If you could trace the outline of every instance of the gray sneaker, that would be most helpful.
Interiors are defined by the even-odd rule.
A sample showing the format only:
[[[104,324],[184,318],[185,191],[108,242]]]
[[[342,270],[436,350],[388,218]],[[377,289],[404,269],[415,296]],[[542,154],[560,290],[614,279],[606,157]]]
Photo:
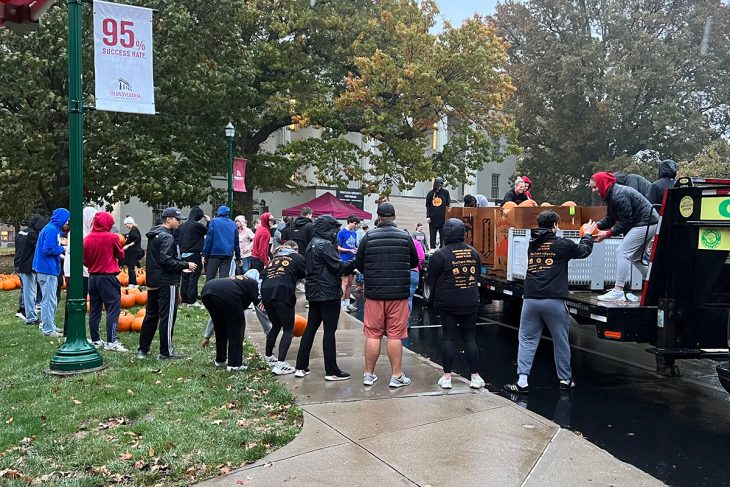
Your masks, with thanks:
[[[626,298],[623,291],[614,288],[604,294],[597,297],[597,301],[608,302],[625,302]]]
[[[373,373],[369,373],[365,372],[363,378],[363,384],[366,386],[372,386],[378,379],[378,377]]]
[[[389,387],[393,388],[397,388],[410,385],[412,380],[403,374],[405,373],[401,373],[400,377],[391,376],[391,381],[390,379]]]
[[[63,337],[63,334],[58,332],[55,332],[55,331],[48,334],[44,334],[45,336],[54,338],[58,338]]]

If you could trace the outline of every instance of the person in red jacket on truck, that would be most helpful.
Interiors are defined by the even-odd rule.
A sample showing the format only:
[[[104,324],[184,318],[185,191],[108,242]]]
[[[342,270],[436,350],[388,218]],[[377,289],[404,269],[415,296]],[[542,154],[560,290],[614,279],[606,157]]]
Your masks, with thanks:
[[[261,225],[256,229],[251,256],[252,258],[251,267],[257,270],[262,274],[269,261],[269,256],[271,236],[271,223],[273,219],[271,213],[267,212],[260,217]]]
[[[84,238],[83,251],[83,265],[89,269],[89,296],[90,302],[89,325],[91,341],[95,346],[104,346],[104,350],[123,352],[128,351],[117,339],[117,322],[120,314],[121,302],[121,294],[120,283],[117,278],[119,271],[119,261],[124,259],[125,255],[117,234],[110,232],[115,220],[109,212],[98,212],[93,219],[91,232]],[[100,339],[99,326],[103,306],[106,310],[106,343]]]

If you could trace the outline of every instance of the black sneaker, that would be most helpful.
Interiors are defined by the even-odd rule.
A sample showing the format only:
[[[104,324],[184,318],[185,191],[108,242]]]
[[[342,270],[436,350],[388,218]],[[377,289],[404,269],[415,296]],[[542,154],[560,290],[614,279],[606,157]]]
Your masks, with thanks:
[[[31,322],[26,322],[26,325],[31,326],[40,326],[41,322],[40,320],[36,320]]]
[[[325,378],[326,381],[342,381],[350,379],[351,375],[348,373],[340,371],[339,370],[336,374],[330,375],[326,375]]]
[[[158,360],[170,360],[183,359],[184,357],[175,353],[174,353],[170,355],[166,355],[158,354],[156,358]]]
[[[507,384],[503,386],[503,390],[510,393],[515,393],[524,394],[529,392],[529,385],[527,386],[520,386],[516,383],[511,383],[513,384]]]
[[[136,354],[136,358],[140,360],[147,358],[148,354],[148,353],[138,350]]]
[[[560,390],[571,390],[575,388],[576,386],[575,382],[571,379],[567,380],[560,380],[559,384]]]

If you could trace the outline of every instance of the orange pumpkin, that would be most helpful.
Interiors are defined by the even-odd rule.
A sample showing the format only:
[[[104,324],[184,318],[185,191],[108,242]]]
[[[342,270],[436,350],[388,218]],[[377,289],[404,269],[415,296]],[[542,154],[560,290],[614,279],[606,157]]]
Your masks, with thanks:
[[[136,314],[136,317],[145,317],[146,315],[146,309],[144,308],[142,308],[138,310]]]
[[[123,246],[126,244],[126,239],[124,235],[120,234],[118,234],[118,237],[120,245]]]
[[[293,335],[296,337],[300,337],[303,335],[307,325],[307,320],[302,315],[295,315],[295,319]]]
[[[522,207],[533,207],[538,206],[536,201],[532,200],[533,199],[529,199],[522,202],[517,206]]]
[[[22,283],[20,277],[16,274],[14,274],[10,276],[15,282],[17,288],[18,288],[22,287]]]
[[[2,281],[2,289],[7,291],[14,290],[16,287],[15,281],[10,279],[6,278]]]
[[[117,278],[122,286],[126,286],[129,285],[129,279],[128,275],[125,271],[121,271],[117,276]]]
[[[566,201],[560,206],[567,207],[574,207],[578,205],[575,202],[571,201]]]
[[[121,297],[121,307],[124,308],[130,308],[134,306],[135,304],[135,296],[126,294],[122,294]]]
[[[503,212],[505,215],[509,213],[513,207],[514,208],[517,207],[517,204],[511,201],[507,202],[502,205]]]
[[[127,288],[122,290],[123,294],[131,295],[135,295],[141,292],[140,291],[140,290],[136,288]]]
[[[148,301],[148,296],[147,291],[143,291],[145,292],[139,292],[134,295],[135,299],[135,303],[138,305],[146,305]]]
[[[580,228],[579,233],[581,238],[582,237],[583,237],[585,233],[587,224],[583,224]],[[597,236],[599,231],[597,227],[592,233],[593,237]]]
[[[548,202],[544,202],[539,206],[544,207],[553,206]]]
[[[117,324],[117,330],[120,332],[129,332],[131,329],[132,323],[135,318],[132,314],[126,311],[121,311]]]
[[[137,284],[140,285],[145,285],[146,283],[146,271],[143,269],[137,269],[136,274]]]
[[[141,332],[142,326],[142,325],[144,318],[142,317],[137,317],[133,319],[131,327],[131,330],[135,332]]]

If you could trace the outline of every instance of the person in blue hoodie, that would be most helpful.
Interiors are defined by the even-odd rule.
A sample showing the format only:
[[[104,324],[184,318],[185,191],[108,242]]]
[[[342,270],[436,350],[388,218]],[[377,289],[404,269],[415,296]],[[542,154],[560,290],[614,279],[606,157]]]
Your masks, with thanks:
[[[57,300],[56,289],[58,285],[58,277],[61,272],[61,256],[64,252],[65,238],[61,237],[62,228],[69,222],[70,212],[64,208],[57,208],[53,212],[50,222],[43,228],[39,235],[32,266],[33,270],[37,275],[37,279],[42,291],[41,314],[42,322],[39,328],[45,336],[58,337],[63,336],[55,325],[55,315],[57,307]]]
[[[203,248],[202,256],[206,265],[206,279],[210,280],[216,277],[228,277],[231,273],[231,260],[235,252],[236,263],[237,267],[241,265],[240,249],[238,243],[238,230],[236,224],[228,217],[230,210],[227,206],[223,205],[217,209],[217,216],[210,221]]]

